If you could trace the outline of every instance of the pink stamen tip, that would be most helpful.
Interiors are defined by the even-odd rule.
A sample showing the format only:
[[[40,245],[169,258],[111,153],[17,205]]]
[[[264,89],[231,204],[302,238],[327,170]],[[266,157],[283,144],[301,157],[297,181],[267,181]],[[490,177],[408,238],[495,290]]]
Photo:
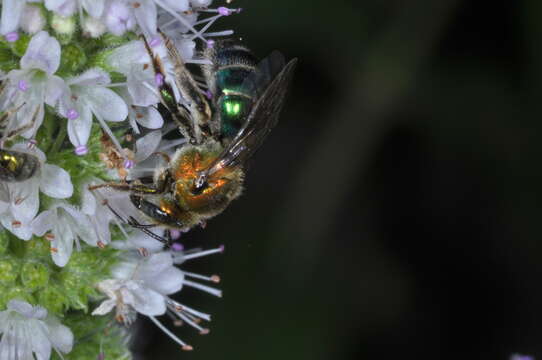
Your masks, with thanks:
[[[170,232],[172,239],[176,240],[180,238],[182,233],[180,232],[182,231],[178,230],[174,229],[176,230],[170,230]]]
[[[190,345],[184,345],[183,347],[182,345],[182,350],[187,351],[192,351],[193,349],[194,348]]]
[[[20,221],[15,220],[13,221],[12,222],[12,226],[14,229],[19,228],[23,225],[22,224]]]
[[[28,141],[27,148],[30,149],[34,149],[36,146],[38,142],[34,139],[32,139]]]
[[[19,34],[16,32],[10,32],[5,35],[5,39],[9,42],[14,42],[18,40],[19,38]]]
[[[156,85],[160,87],[161,86],[164,84],[164,76],[161,74],[156,74],[155,77],[155,81]]]
[[[128,159],[126,160],[125,160],[123,165],[125,169],[129,169],[133,168],[135,164],[134,161]]]
[[[230,9],[229,9],[225,7],[220,7],[217,9],[219,14],[223,16],[227,16],[231,15],[231,13]]]
[[[213,48],[215,44],[215,41],[211,39],[212,40],[208,40],[206,43],[207,47],[209,48]]]
[[[29,88],[27,81],[23,80],[20,80],[18,83],[18,88],[19,90],[24,92],[28,90]]]
[[[213,93],[209,90],[207,90],[205,94],[205,95],[210,101],[213,97]]]
[[[172,246],[172,250],[178,252],[182,251],[184,250],[184,246],[182,244],[178,243],[173,243]]]
[[[74,152],[75,152],[76,155],[81,156],[86,155],[88,153],[88,149],[85,145],[81,145],[76,147]]]
[[[161,43],[161,39],[158,37],[154,37],[154,39],[153,37],[149,43],[150,46],[153,47],[159,46]]]
[[[224,252],[225,250],[225,245],[221,245],[219,248],[221,252]]]
[[[200,333],[202,335],[206,335],[210,333],[210,329],[204,328],[206,329],[201,330]]]
[[[67,118],[70,120],[74,120],[78,118],[79,117],[79,113],[74,109],[69,109],[67,113]]]

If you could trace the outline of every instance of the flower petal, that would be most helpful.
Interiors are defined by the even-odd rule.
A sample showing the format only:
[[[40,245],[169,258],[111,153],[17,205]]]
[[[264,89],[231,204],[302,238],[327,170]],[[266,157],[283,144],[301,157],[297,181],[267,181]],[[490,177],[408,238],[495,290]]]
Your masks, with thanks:
[[[77,76],[68,80],[67,83],[69,85],[86,86],[108,85],[111,81],[109,74],[103,70],[98,68],[92,68]]]
[[[11,212],[15,220],[25,223],[30,223],[37,213],[39,206],[39,177],[34,177],[23,182],[16,183],[12,183],[8,185],[11,195]]]
[[[57,219],[57,224],[53,234],[54,238],[51,242],[52,258],[55,264],[60,267],[64,267],[68,262],[70,257],[73,250],[73,244],[75,240],[75,235],[72,231],[71,227],[64,221]]]
[[[134,300],[131,304],[136,311],[144,315],[151,316],[163,315],[166,311],[165,301],[164,296],[153,290],[140,287],[135,288],[131,292],[134,298]]]
[[[120,96],[110,89],[102,87],[87,87],[80,93],[85,96],[85,100],[91,108],[93,113],[98,116],[107,121],[118,122],[125,120],[128,114],[128,109],[126,104]]]
[[[137,0],[133,1],[130,1],[131,5],[134,9],[134,13],[136,20],[143,32],[146,37],[153,36],[157,34],[157,9],[154,0]],[[134,6],[136,2],[139,6]]]
[[[98,18],[102,15],[104,8],[104,0],[82,0],[82,5],[83,7],[91,17]]]
[[[67,86],[63,79],[57,76],[50,76],[47,82],[46,86],[45,103],[49,105],[54,107],[59,99],[67,90]]]
[[[56,72],[60,63],[61,50],[59,42],[53,37],[51,37],[46,31],[41,31],[33,36],[24,55],[21,59],[20,64],[22,69],[40,69],[46,72],[50,75]],[[23,2],[25,1],[17,0]]]
[[[155,277],[152,282],[151,281],[148,286],[160,293],[166,295],[175,293],[181,290],[184,280],[184,273],[180,270],[173,266],[160,273],[160,276]]]
[[[45,0],[45,5],[47,9],[65,17],[71,16],[75,13],[76,9],[76,5],[77,5],[75,0]]]
[[[161,115],[157,109],[153,107],[138,107],[135,109],[136,113],[136,121],[141,125],[149,129],[160,129],[163,127],[164,121]],[[140,114],[140,116],[137,115]]]
[[[141,138],[136,141],[136,149],[137,149],[135,157],[135,161],[140,162],[146,159],[157,150],[162,137],[161,130],[155,130]]]
[[[68,136],[72,144],[76,147],[82,145],[86,145],[90,136],[92,124],[92,113],[90,107],[87,106],[78,102],[75,107],[79,115],[76,119],[70,120],[68,122]]]
[[[3,0],[2,7],[2,13],[0,23],[0,32],[3,36],[8,33],[16,31],[19,25],[19,24],[23,10],[26,4],[26,1],[18,0]]]
[[[32,232],[38,236],[42,236],[48,231],[52,229],[54,223],[57,219],[56,210],[46,210],[41,213],[31,222]]]
[[[108,299],[104,301],[92,312],[92,315],[104,315],[110,312],[116,305],[116,301],[113,299]]]
[[[44,322],[48,325],[49,333],[49,338],[54,348],[58,350],[63,353],[68,353],[72,350],[74,338],[73,334],[69,328],[61,324],[57,319],[52,317],[48,317]]]
[[[32,229],[29,223],[20,222],[22,223],[14,227],[13,223],[15,220],[11,214],[7,213],[8,214],[4,214],[0,217],[0,221],[3,227],[19,238],[26,241],[31,239],[32,235]]]
[[[49,164],[44,164],[42,171],[41,179],[40,184],[40,188],[43,193],[51,197],[59,199],[70,198],[73,194],[73,187],[69,173],[65,170],[58,166]]]

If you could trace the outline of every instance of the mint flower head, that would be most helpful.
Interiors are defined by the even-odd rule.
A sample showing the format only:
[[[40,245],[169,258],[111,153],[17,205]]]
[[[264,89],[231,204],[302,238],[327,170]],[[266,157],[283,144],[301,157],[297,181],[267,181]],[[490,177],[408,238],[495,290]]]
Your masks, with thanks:
[[[201,54],[204,49],[213,46],[215,37],[233,34],[230,30],[215,30],[213,26],[219,18],[240,12],[223,6],[213,7],[212,0],[2,0],[0,19],[0,175],[0,360],[41,359],[129,359],[128,338],[136,316],[145,316],[186,351],[193,348],[172,332],[172,327],[185,324],[202,334],[207,334],[210,315],[182,302],[183,289],[190,287],[220,298],[222,294],[216,286],[220,276],[194,273],[183,268],[186,263],[223,251],[223,247],[186,250],[178,241],[168,248],[155,239],[165,237],[166,229],[158,227],[144,232],[129,226],[128,222],[148,223],[149,219],[131,203],[129,192],[94,187],[107,182],[152,177],[156,168],[188,141],[180,135],[177,127],[160,109],[160,85],[167,81],[179,103],[188,103],[172,80],[174,65],[169,58],[160,31],[169,37],[185,63],[208,64]],[[166,76],[157,73],[143,37],[155,56],[160,58]],[[6,178],[6,173],[21,175]],[[173,239],[181,235],[173,232]]]

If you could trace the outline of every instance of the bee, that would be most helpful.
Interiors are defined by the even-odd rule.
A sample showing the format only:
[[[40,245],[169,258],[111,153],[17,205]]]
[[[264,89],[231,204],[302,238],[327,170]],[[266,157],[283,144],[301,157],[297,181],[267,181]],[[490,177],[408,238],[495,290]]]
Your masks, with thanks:
[[[276,51],[259,63],[249,49],[231,40],[217,41],[213,47],[205,50],[202,55],[211,63],[202,66],[201,73],[210,93],[207,98],[192,74],[185,65],[172,42],[162,34],[164,42],[174,66],[174,81],[183,102],[177,103],[173,88],[165,81],[157,81],[162,104],[181,132],[189,141],[177,149],[171,158],[161,153],[168,165],[156,170],[153,178],[139,178],[131,181],[113,182],[92,186],[91,190],[105,187],[130,192],[131,203],[149,219],[150,224],[142,224],[133,218],[123,220],[133,227],[140,229],[152,237],[165,243],[170,242],[147,229],[157,226],[173,229],[187,230],[197,225],[203,225],[209,219],[223,212],[233,200],[242,194],[246,163],[261,145],[271,130],[276,125],[297,60],[286,63],[282,55]],[[149,45],[144,41],[152,60],[157,77],[167,78],[161,59],[154,55]]]
[[[0,181],[5,182],[21,182],[31,178],[37,173],[40,167],[40,162],[36,156],[23,152],[4,149],[0,145]],[[23,106],[22,105],[6,111],[0,115],[0,144],[15,137],[34,126],[37,115],[37,110],[29,123],[15,129],[8,130],[8,119]],[[4,91],[5,87],[5,83],[0,83],[0,93]]]

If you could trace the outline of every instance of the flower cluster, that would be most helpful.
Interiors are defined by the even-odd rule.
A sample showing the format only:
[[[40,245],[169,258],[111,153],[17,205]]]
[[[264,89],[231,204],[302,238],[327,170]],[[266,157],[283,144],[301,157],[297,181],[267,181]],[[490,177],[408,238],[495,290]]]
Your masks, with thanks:
[[[170,154],[187,141],[179,136],[166,136],[177,128],[164,120],[157,108],[159,101],[156,85],[167,79],[158,78],[142,38],[146,39],[153,52],[169,66],[160,30],[171,39],[186,63],[206,63],[196,49],[213,46],[213,37],[231,35],[231,31],[211,32],[210,28],[218,19],[240,11],[222,6],[213,8],[210,0],[3,0],[1,4],[0,37],[0,152],[18,155],[18,159],[36,159],[30,176],[19,180],[5,179],[0,172],[0,358],[10,360],[31,358],[48,359],[55,354],[68,359],[129,358],[124,331],[117,331],[115,336],[104,336],[103,328],[111,334],[111,317],[129,326],[138,313],[146,316],[187,351],[192,348],[179,339],[158,320],[157,316],[169,314],[177,325],[186,323],[204,334],[209,331],[200,325],[201,320],[210,321],[210,316],[178,302],[173,296],[186,285],[220,297],[222,292],[202,282],[219,283],[219,276],[205,276],[182,270],[178,266],[192,259],[220,252],[222,248],[185,251],[179,242],[169,250],[150,237],[127,226],[121,219],[135,218],[143,221],[141,213],[131,205],[127,192],[103,189],[90,191],[88,187],[108,181],[151,174],[160,159],[151,155],[157,152]],[[75,347],[83,336],[88,341]]]

